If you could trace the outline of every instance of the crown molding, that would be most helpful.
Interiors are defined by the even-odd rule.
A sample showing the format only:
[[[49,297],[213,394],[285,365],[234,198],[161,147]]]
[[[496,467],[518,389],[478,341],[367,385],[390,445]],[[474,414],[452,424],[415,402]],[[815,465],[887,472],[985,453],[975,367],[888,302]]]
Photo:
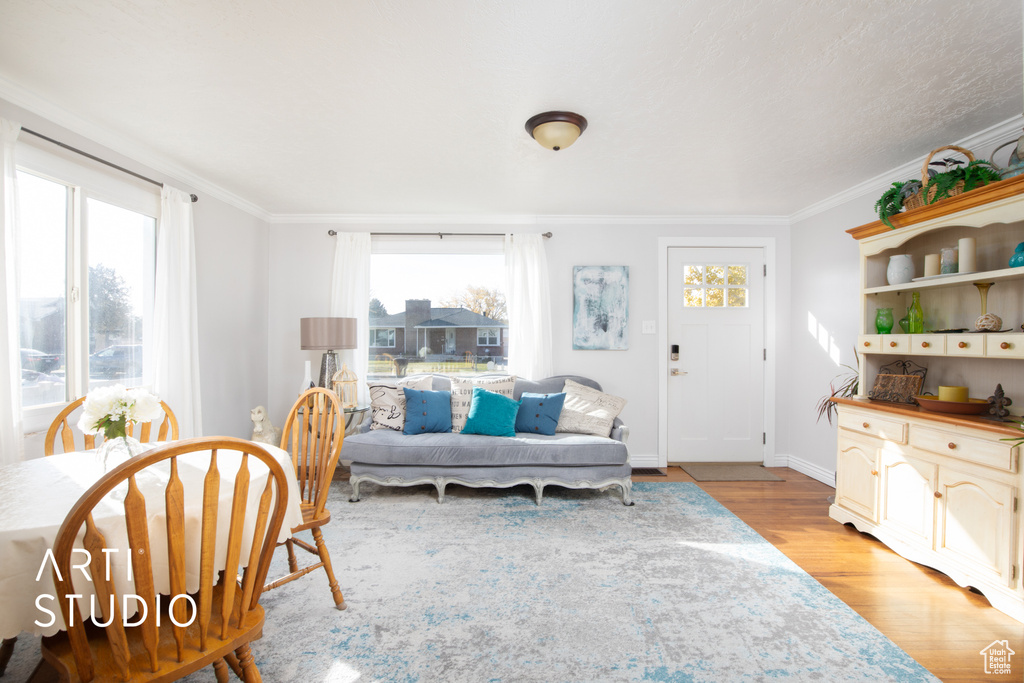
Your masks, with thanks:
[[[85,120],[60,106],[33,93],[6,77],[0,76],[0,97],[11,103],[71,132],[81,136],[90,142],[107,148],[165,176],[173,183],[181,183],[191,191],[213,197],[266,222],[272,216],[265,210],[218,185],[179,166],[148,147]]]
[[[905,180],[918,177],[926,156],[923,155],[917,159],[871,178],[842,192],[822,200],[793,214],[789,217],[792,224],[799,222],[866,195],[878,196],[895,181]],[[1024,125],[1024,116],[1017,116],[964,138],[952,144],[970,149],[992,149],[1013,137],[1019,137],[1021,129]]]
[[[703,225],[729,225],[786,227],[790,225],[790,220],[787,216],[769,215],[538,215],[474,215],[452,214],[271,214],[267,220],[271,224],[396,225],[605,225],[653,226],[672,225],[698,226]]]

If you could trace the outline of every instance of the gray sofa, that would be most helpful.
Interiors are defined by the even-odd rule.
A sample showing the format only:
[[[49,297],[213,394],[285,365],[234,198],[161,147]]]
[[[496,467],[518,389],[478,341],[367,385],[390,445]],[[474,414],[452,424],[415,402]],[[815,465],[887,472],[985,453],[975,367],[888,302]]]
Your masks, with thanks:
[[[408,486],[431,483],[436,487],[439,503],[443,502],[447,484],[504,488],[526,483],[533,486],[538,506],[542,502],[543,490],[546,485],[603,490],[618,486],[623,504],[631,505],[631,470],[627,448],[628,428],[616,417],[609,437],[567,433],[548,435],[517,433],[514,438],[455,433],[441,433],[408,435],[388,429],[370,430],[370,420],[364,421],[359,432],[345,438],[340,458],[351,461],[352,502],[358,501],[360,483],[367,482],[388,486]],[[523,392],[542,393],[560,393],[567,378],[599,390],[601,385],[590,379],[577,376],[557,376],[538,381],[516,379],[513,397],[518,400]],[[432,390],[450,390],[451,384],[446,376],[433,375]]]

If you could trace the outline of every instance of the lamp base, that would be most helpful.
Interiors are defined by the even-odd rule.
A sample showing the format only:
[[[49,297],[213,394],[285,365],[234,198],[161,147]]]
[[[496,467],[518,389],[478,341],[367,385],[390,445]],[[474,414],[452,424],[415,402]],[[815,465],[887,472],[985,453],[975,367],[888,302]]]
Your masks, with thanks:
[[[338,360],[336,352],[329,350],[323,354],[318,386],[324,388],[331,389],[331,382],[338,369]]]

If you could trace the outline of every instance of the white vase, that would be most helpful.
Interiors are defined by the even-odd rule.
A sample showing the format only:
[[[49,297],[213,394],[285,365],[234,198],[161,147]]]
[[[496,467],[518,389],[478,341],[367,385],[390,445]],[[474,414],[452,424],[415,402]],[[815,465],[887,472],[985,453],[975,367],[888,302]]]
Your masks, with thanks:
[[[911,282],[914,276],[914,264],[911,256],[907,254],[891,255],[886,273],[888,284],[893,285],[903,284]]]

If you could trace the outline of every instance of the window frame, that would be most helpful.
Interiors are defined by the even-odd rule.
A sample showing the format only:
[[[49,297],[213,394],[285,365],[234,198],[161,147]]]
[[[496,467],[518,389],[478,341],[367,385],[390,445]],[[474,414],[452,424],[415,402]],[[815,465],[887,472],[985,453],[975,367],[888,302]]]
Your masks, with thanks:
[[[369,348],[396,348],[396,328],[392,327],[371,327],[370,330],[371,338],[369,341]],[[377,335],[380,331],[385,331],[389,332],[390,344],[378,344],[373,342],[379,341]]]
[[[487,347],[501,347],[501,327],[477,327],[477,345]],[[493,343],[488,341],[481,341],[481,332],[492,332],[495,340]],[[489,333],[488,338],[491,336]]]
[[[66,275],[65,291],[66,311],[66,331],[65,367],[66,401],[22,407],[22,416],[25,434],[46,430],[54,418],[67,403],[86,394],[89,386],[87,359],[89,354],[88,305],[88,252],[86,245],[88,230],[88,201],[95,200],[152,218],[156,226],[153,241],[153,271],[155,276],[156,249],[161,200],[159,188],[150,183],[120,172],[83,161],[80,156],[66,150],[39,147],[35,139],[21,136],[16,144],[15,155],[16,172],[33,175],[64,186],[67,192]],[[144,329],[143,340],[151,340],[151,319]],[[143,386],[151,388],[152,377],[144,376]],[[149,284],[150,290],[156,282]]]

